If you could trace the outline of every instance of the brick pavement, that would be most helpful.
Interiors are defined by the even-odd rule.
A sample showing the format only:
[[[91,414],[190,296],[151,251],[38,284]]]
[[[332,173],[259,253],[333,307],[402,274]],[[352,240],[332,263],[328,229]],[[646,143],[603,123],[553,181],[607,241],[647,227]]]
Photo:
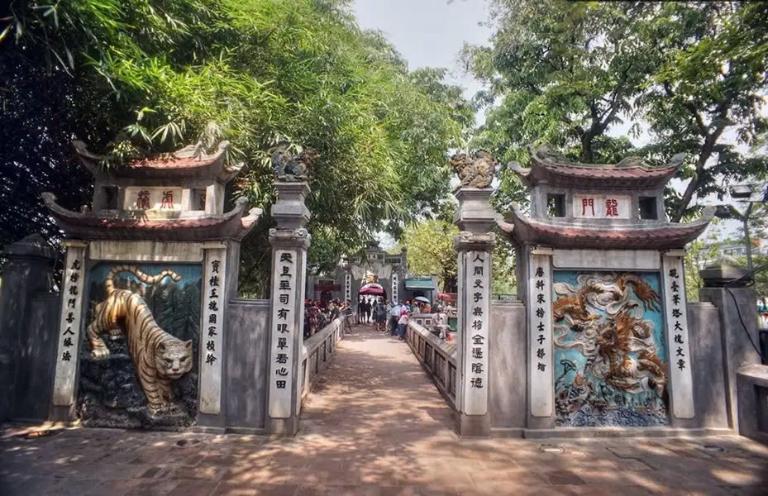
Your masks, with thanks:
[[[322,377],[304,409],[301,433],[295,439],[271,439],[258,436],[147,432],[98,429],[66,429],[49,436],[29,439],[20,436],[21,428],[6,429],[0,443],[0,494],[5,495],[229,495],[415,495],[622,494],[768,494],[768,448],[738,437],[655,439],[532,440],[510,439],[469,440],[456,438],[452,430],[451,413],[405,344],[360,327],[339,346],[338,356]]]

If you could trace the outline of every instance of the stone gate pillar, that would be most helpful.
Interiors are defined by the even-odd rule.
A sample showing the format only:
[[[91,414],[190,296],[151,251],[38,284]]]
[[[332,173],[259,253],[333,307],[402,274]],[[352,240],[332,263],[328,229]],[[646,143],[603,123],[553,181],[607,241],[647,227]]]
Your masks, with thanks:
[[[495,234],[491,231],[496,215],[489,203],[492,188],[475,188],[463,187],[454,192],[459,204],[455,220],[461,232],[453,241],[458,254],[458,320],[459,342],[459,374],[457,392],[457,430],[460,435],[483,436],[490,434],[490,419],[488,413],[488,352],[491,290],[492,286],[492,251],[495,244]]]
[[[310,191],[307,182],[276,182],[278,198],[271,210],[271,214],[277,224],[276,228],[270,229],[269,237],[272,248],[271,311],[268,405],[267,431],[272,434],[294,435],[298,432],[303,373],[301,352],[303,339],[304,305],[306,278],[307,251],[310,244],[310,236],[304,227],[311,216],[304,202]]]
[[[718,263],[707,267],[700,272],[705,286],[698,291],[701,302],[709,302],[718,307],[721,331],[719,344],[723,359],[723,373],[725,388],[725,402],[729,426],[739,432],[739,407],[737,399],[737,373],[740,368],[760,364],[760,357],[752,343],[759,343],[758,326],[758,316],[756,310],[757,297],[753,288],[749,287],[748,272],[744,269],[722,263]]]

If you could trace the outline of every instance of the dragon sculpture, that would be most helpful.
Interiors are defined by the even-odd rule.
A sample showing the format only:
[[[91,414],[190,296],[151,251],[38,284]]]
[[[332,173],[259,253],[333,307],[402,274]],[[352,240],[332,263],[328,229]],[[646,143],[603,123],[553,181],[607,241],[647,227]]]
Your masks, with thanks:
[[[306,181],[309,176],[309,171],[312,164],[317,158],[319,154],[313,150],[307,149],[298,153],[292,153],[288,144],[281,144],[276,147],[271,156],[272,167],[276,177],[279,181],[292,182],[297,182]]]
[[[480,150],[471,155],[464,153],[458,153],[452,156],[450,160],[451,165],[461,181],[462,186],[476,188],[485,188],[490,187],[492,181],[495,173],[496,163],[490,153]]]
[[[589,405],[587,410],[591,412],[594,407],[617,410],[624,409],[633,401],[656,404],[665,398],[667,378],[664,364],[657,353],[653,322],[643,318],[646,311],[660,311],[661,297],[648,283],[636,274],[626,273],[589,273],[578,275],[576,285],[558,282],[552,286],[557,297],[553,304],[553,316],[555,324],[554,345],[561,350],[578,350],[585,360],[581,369],[572,360],[561,360],[564,372],[556,381],[556,404],[559,415],[567,417]],[[572,373],[574,377],[570,384],[566,384],[565,377]]]

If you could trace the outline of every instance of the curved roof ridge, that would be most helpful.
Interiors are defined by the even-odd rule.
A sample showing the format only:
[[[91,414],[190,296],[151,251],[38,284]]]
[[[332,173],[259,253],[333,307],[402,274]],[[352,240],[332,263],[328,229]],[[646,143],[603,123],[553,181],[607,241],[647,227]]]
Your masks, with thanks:
[[[261,209],[252,207],[245,216],[248,200],[240,197],[233,208],[221,215],[186,218],[161,219],[100,217],[91,212],[78,212],[67,209],[58,204],[54,194],[46,192],[41,197],[57,223],[66,234],[84,239],[155,239],[167,241],[197,241],[213,239],[242,239],[255,225],[262,213]]]
[[[629,156],[614,164],[591,164],[569,161],[545,145],[531,151],[531,167],[525,168],[514,162],[508,163],[507,168],[516,174],[530,187],[542,183],[565,187],[573,187],[641,189],[661,188],[671,179],[683,162],[685,156],[681,154],[675,155],[667,166],[652,166],[647,164],[638,156]]]
[[[141,175],[182,177],[186,175],[206,176],[217,177],[222,181],[227,182],[236,176],[244,167],[244,163],[226,164],[225,157],[230,145],[228,141],[221,141],[213,152],[207,154],[200,143],[186,146],[175,151],[155,154],[133,160],[122,166],[106,171],[99,165],[104,157],[90,152],[84,142],[76,140],[72,142],[76,152],[84,166],[95,176],[111,175],[118,176],[134,176]]]
[[[529,218],[514,206],[510,216],[496,223],[500,229],[518,242],[542,244],[558,248],[589,248],[660,249],[683,248],[688,242],[697,238],[705,229],[714,215],[714,209],[706,209],[702,217],[690,223],[632,223],[601,225],[602,224],[584,225],[553,222],[549,219]]]

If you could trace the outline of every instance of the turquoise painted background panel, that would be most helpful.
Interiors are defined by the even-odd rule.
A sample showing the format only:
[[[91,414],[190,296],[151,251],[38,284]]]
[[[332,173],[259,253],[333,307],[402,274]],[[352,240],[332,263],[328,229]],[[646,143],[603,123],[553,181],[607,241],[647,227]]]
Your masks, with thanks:
[[[633,272],[554,271],[553,298],[556,425],[562,427],[593,427],[610,426],[635,427],[664,425],[668,423],[667,365],[668,357],[666,345],[659,273]]]

